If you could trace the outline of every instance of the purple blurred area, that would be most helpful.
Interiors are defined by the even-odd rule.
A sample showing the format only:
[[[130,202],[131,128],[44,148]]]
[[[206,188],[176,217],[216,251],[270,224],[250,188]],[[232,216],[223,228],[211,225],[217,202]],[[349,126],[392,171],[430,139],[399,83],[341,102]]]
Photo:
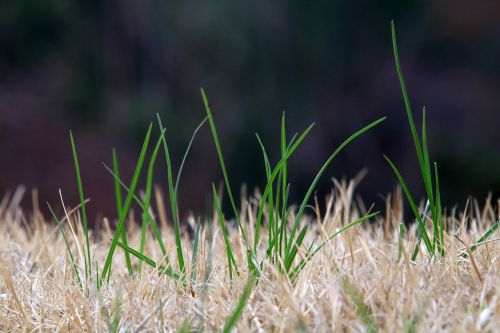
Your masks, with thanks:
[[[469,194],[484,199],[489,192],[500,195],[500,3],[496,1],[367,1],[268,1],[216,2],[132,0],[94,1],[19,0],[0,3],[0,194],[22,185],[38,189],[42,206],[46,200],[59,207],[58,188],[62,190],[67,205],[76,206],[78,198],[69,142],[69,129],[75,134],[86,196],[90,198],[89,210],[93,219],[102,215],[115,217],[113,180],[100,162],[111,164],[112,147],[117,149],[124,180],[129,183],[148,124],[160,113],[165,124],[176,171],[192,132],[205,115],[199,88],[205,87],[216,121],[234,190],[246,182],[250,191],[265,184],[264,164],[254,133],[260,133],[274,162],[278,160],[280,116],[286,110],[289,136],[316,121],[315,129],[290,162],[291,199],[298,202],[328,155],[351,133],[383,115],[389,119],[348,147],[326,172],[317,191],[319,196],[331,191],[331,177],[352,178],[366,167],[368,173],[358,189],[365,202],[383,208],[383,197],[394,189],[397,181],[381,155],[386,153],[398,166],[417,196],[424,193],[393,61],[389,20],[396,19],[400,55],[415,116],[420,122],[422,106],[426,105],[431,158],[438,162],[445,204],[463,203]],[[180,197],[181,214],[206,212],[211,183],[223,180],[209,129],[205,126],[193,146],[181,184]],[[158,161],[156,182],[167,192],[164,156]],[[31,204],[28,195],[23,202],[28,209]]]

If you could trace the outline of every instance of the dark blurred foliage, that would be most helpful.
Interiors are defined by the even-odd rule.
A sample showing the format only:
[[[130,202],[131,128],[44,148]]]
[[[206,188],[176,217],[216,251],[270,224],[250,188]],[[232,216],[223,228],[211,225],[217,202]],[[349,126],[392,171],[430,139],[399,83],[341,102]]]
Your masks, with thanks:
[[[74,205],[78,202],[68,137],[69,128],[75,132],[86,193],[91,199],[90,214],[114,215],[113,180],[100,164],[110,161],[112,147],[117,147],[125,179],[129,180],[147,125],[158,111],[166,123],[174,161],[178,165],[193,129],[204,116],[199,86],[206,88],[221,135],[222,144],[234,188],[246,182],[250,191],[264,184],[264,168],[254,132],[261,134],[274,160],[278,158],[280,116],[285,110],[290,135],[316,121],[316,129],[291,161],[292,200],[298,200],[327,156],[349,134],[381,116],[389,116],[386,121],[353,144],[336,160],[321,182],[317,195],[327,194],[331,187],[330,177],[353,177],[365,167],[369,171],[359,189],[366,203],[383,207],[382,197],[394,189],[397,181],[381,157],[384,152],[396,162],[417,194],[422,194],[422,187],[393,61],[390,37],[390,19],[396,19],[400,52],[415,116],[420,119],[422,106],[427,105],[431,156],[439,163],[445,200],[448,205],[464,202],[469,194],[483,199],[490,190],[497,196],[500,192],[499,120],[500,104],[500,3],[496,1],[225,1],[87,0],[71,1],[5,0],[0,5],[0,190],[3,194],[21,184],[40,190],[40,201],[58,202],[58,187],[62,189],[67,204]],[[204,210],[210,182],[222,180],[218,162],[209,131],[205,128],[194,145],[181,186],[181,206],[185,215],[187,209]],[[165,163],[160,160],[157,180],[165,188]]]

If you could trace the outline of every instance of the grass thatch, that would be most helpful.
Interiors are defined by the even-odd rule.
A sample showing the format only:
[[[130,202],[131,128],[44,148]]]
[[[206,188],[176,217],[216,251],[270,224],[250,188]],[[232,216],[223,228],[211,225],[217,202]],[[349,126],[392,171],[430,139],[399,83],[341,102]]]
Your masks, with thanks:
[[[238,331],[269,332],[386,331],[390,332],[469,331],[495,331],[500,324],[499,294],[497,287],[500,275],[499,255],[500,245],[494,235],[476,249],[472,247],[497,220],[498,204],[488,201],[481,210],[474,201],[460,212],[454,211],[444,216],[446,229],[444,235],[446,257],[430,257],[422,247],[416,262],[410,260],[416,240],[416,226],[399,228],[402,221],[402,196],[397,194],[387,200],[387,215],[353,227],[334,238],[313,257],[293,282],[268,261],[264,262],[258,279],[252,278],[244,264],[239,266],[239,275],[229,278],[225,243],[217,214],[200,224],[196,255],[193,259],[194,219],[188,219],[191,225],[182,232],[186,261],[186,280],[175,279],[146,264],[140,274],[129,275],[123,250],[116,250],[110,281],[97,290],[94,276],[87,280],[82,274],[83,289],[79,287],[63,236],[54,222],[50,222],[37,211],[26,215],[18,206],[20,195],[6,196],[0,206],[0,331],[114,331],[219,331],[231,323],[231,315]],[[302,223],[311,225],[303,246],[306,250],[313,241],[319,243],[338,228],[366,213],[361,204],[353,201],[354,182],[335,184],[335,189],[326,200],[326,212],[311,206]],[[67,209],[69,218],[61,221],[78,270],[83,272],[85,264],[84,245],[86,241],[78,211]],[[105,218],[96,234],[90,234],[92,262],[104,262],[113,232]],[[175,258],[176,250],[174,232],[169,221],[165,220],[165,208],[160,193],[156,193],[156,212],[151,214],[158,218],[169,258]],[[225,221],[229,240],[237,264],[246,262],[247,251],[234,221]],[[243,198],[240,219],[249,236],[253,235],[259,195],[254,198]],[[131,214],[127,220],[127,238],[131,248],[138,248],[141,238],[140,226],[131,222],[135,216]],[[155,243],[147,242],[144,254],[151,258],[161,258],[162,254]],[[139,261],[132,257],[133,269],[136,273]],[[265,227],[261,232],[262,242],[266,241]],[[180,271],[172,259],[173,271]],[[240,313],[234,311],[240,301]]]

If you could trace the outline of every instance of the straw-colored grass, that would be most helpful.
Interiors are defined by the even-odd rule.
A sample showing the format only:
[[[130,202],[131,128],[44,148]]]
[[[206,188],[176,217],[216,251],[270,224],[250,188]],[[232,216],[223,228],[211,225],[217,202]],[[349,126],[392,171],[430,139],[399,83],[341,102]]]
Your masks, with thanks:
[[[495,331],[500,327],[499,293],[496,286],[500,283],[499,243],[494,235],[472,252],[471,247],[497,221],[500,203],[489,200],[481,206],[474,202],[446,214],[444,240],[447,255],[431,257],[422,246],[416,262],[410,261],[415,242],[416,226],[412,221],[401,241],[403,251],[398,251],[400,240],[399,226],[403,216],[401,195],[397,193],[387,200],[387,215],[355,226],[335,237],[313,257],[294,282],[266,260],[258,280],[250,280],[250,295],[235,326],[238,332],[309,332],[352,331],[419,332],[442,331],[454,332]],[[138,259],[131,257],[134,275],[129,276],[123,250],[117,249],[112,265],[110,281],[97,290],[94,276],[87,280],[82,274],[83,290],[79,287],[62,234],[53,221],[41,215],[34,195],[35,212],[26,213],[18,207],[21,191],[0,201],[0,332],[25,331],[124,332],[221,331],[234,310],[249,279],[246,263],[247,251],[235,221],[225,221],[229,239],[240,273],[229,280],[226,246],[216,215],[202,222],[196,266],[192,268],[190,259],[186,261],[186,285],[147,265],[137,275]],[[365,214],[362,204],[353,200],[354,182],[336,184],[324,211],[310,206],[302,222],[311,225],[303,245],[304,251],[314,239],[318,243],[339,228]],[[85,263],[84,245],[86,241],[78,211],[67,208],[69,218],[62,221],[79,270],[83,272]],[[172,265],[177,272],[175,237],[171,221],[167,222],[164,201],[157,192],[153,215],[157,217]],[[109,225],[117,225],[104,219],[98,231],[90,234],[92,262],[104,263],[113,234]],[[240,220],[249,235],[253,235],[259,195],[255,194],[254,198],[243,198]],[[138,248],[141,240],[140,218],[140,211],[136,215],[132,212],[126,222],[128,242],[132,248]],[[187,219],[183,225],[182,235],[186,259],[192,257],[192,232],[187,232],[195,227],[195,219]],[[163,255],[153,240],[145,243],[145,255],[159,261]],[[265,244],[267,227],[260,234]]]

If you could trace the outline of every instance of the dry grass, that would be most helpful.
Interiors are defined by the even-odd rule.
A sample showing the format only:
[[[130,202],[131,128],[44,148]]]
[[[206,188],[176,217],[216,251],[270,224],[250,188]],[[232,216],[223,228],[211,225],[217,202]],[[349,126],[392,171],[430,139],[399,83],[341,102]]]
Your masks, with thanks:
[[[445,236],[446,258],[431,259],[423,248],[416,262],[409,260],[415,243],[415,225],[408,229],[404,238],[402,255],[398,260],[399,224],[402,218],[402,196],[396,193],[387,203],[387,215],[351,229],[335,238],[315,256],[294,282],[265,262],[260,278],[254,287],[236,327],[240,332],[307,332],[356,331],[417,332],[444,331],[453,332],[496,331],[500,325],[499,291],[496,287],[500,282],[499,243],[494,236],[469,256],[461,256],[498,218],[499,205],[488,200],[481,210],[474,201],[460,212],[449,212],[445,218],[447,229]],[[18,207],[20,192],[10,198],[6,197],[0,204],[0,331],[83,331],[87,332],[116,331],[220,331],[236,305],[249,275],[245,269],[246,251],[236,227],[229,228],[229,235],[241,274],[230,283],[223,239],[215,218],[202,226],[197,266],[193,267],[187,262],[188,276],[195,269],[194,278],[185,286],[147,266],[141,275],[128,276],[123,251],[118,250],[113,260],[110,282],[97,292],[94,281],[86,281],[84,291],[78,287],[64,241],[54,222],[43,218],[35,206],[34,213],[26,214]],[[321,240],[338,228],[365,213],[363,206],[353,200],[354,182],[338,184],[327,199],[325,212],[312,206],[303,222],[312,224],[303,246],[304,250],[314,239]],[[74,235],[67,220],[63,221],[78,264],[83,269],[84,262],[82,246],[84,239],[77,213],[69,213]],[[97,235],[91,235],[93,261],[102,267],[112,235],[105,219]],[[158,200],[155,214],[160,222],[170,257],[175,258],[174,232],[166,218],[162,201]],[[241,219],[250,236],[253,232],[258,198],[243,200]],[[140,230],[131,216],[127,222],[129,244],[137,249],[140,239]],[[161,254],[152,235],[148,235],[145,254],[160,261]],[[188,231],[194,224],[194,219],[187,220],[182,243],[192,252],[192,240]]]

